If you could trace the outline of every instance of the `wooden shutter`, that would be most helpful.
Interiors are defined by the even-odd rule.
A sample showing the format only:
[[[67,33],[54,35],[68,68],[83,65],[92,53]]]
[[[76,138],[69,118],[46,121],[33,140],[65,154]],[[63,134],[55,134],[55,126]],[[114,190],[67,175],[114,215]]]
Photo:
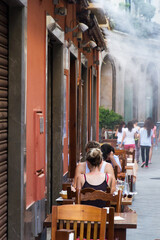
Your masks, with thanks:
[[[6,4],[2,1],[0,0],[0,239],[2,240],[7,239],[7,169],[8,147],[8,141],[7,143],[8,135],[8,131],[7,133],[8,125],[8,8]]]

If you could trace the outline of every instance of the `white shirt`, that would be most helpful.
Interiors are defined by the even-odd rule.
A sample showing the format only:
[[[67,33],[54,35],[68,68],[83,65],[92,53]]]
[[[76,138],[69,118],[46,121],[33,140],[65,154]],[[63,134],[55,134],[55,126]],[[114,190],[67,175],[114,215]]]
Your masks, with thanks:
[[[128,128],[125,128],[124,131],[126,134],[126,136],[124,140],[125,144],[126,145],[135,144],[135,141],[134,136],[136,132],[136,129],[134,128],[133,127],[131,131],[128,130]]]
[[[148,138],[147,130],[145,128],[141,128],[140,131],[140,145],[143,146],[151,146],[151,138],[153,134],[153,130],[152,129],[150,135]]]
[[[116,162],[119,166],[121,171],[122,171],[122,169],[120,161],[118,156],[116,155],[114,155],[114,158]],[[113,164],[112,165],[113,167]]]
[[[117,142],[119,143],[120,142],[121,144],[123,134],[124,128],[122,128],[122,132],[119,132],[118,130],[117,137]]]

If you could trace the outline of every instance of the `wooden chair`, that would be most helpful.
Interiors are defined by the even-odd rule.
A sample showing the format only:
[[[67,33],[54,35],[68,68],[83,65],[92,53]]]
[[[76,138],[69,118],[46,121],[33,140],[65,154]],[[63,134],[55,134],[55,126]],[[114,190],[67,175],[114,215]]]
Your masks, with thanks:
[[[126,150],[126,153],[127,157],[131,157],[132,159],[132,163],[134,163],[135,155],[135,150],[132,151]]]
[[[74,240],[76,240],[79,236],[79,240],[84,240],[82,239],[86,238],[86,240],[90,240],[91,238],[96,239],[103,240],[105,239],[106,227],[106,221],[108,222],[108,226],[107,237],[108,240],[114,240],[114,208],[110,208],[109,213],[108,215],[106,209],[103,209],[91,206],[85,205],[81,205],[77,204],[75,205],[68,205],[56,206],[52,206],[52,228],[51,239],[54,240],[61,240],[56,238],[56,234],[58,229],[73,229],[75,233]],[[93,234],[91,234],[91,229],[93,229]],[[100,229],[98,232],[98,225]]]
[[[62,190],[67,190],[67,188],[71,186],[71,183],[65,182],[63,183],[62,184]]]
[[[121,173],[117,173],[117,176],[115,172],[115,177],[117,177],[116,180],[117,178],[124,179],[125,177],[125,176],[127,161],[126,150],[122,149],[123,150],[115,149],[115,155],[119,156],[119,158],[122,168],[122,172]]]
[[[75,204],[76,203],[78,203],[79,202],[77,192],[78,191],[74,192],[71,190],[71,187],[67,187],[67,199],[71,199],[76,198]],[[92,188],[83,188],[85,189],[81,189],[81,193],[84,194],[87,192],[92,192],[96,190]],[[106,192],[108,193],[112,192],[111,191],[110,187],[107,187]]]
[[[106,207],[112,206],[111,205],[112,203],[116,204],[116,212],[121,212],[122,196],[122,191],[120,190],[118,191],[118,195],[114,195],[110,193],[108,193],[98,190],[92,191],[94,192],[89,192],[83,193],[82,190],[77,190],[78,194],[77,192],[78,198],[77,203],[80,204],[83,200],[83,202],[91,200],[91,201],[94,200],[101,200],[106,202]]]
[[[77,198],[76,197],[76,192],[74,192],[71,190],[71,186],[68,186],[67,189],[67,199]]]
[[[115,155],[118,155],[122,166],[122,171],[121,173],[117,173],[117,176],[115,171],[115,177],[117,177],[116,180],[117,178],[123,180],[125,179],[125,174],[127,169],[129,169],[129,167],[127,167],[127,156],[130,156],[131,154],[132,158],[132,163],[134,163],[135,153],[135,149],[133,152],[125,150],[121,150],[117,149],[115,151]],[[128,177],[129,187],[130,185],[130,190],[132,193],[133,189],[133,175],[129,175]]]

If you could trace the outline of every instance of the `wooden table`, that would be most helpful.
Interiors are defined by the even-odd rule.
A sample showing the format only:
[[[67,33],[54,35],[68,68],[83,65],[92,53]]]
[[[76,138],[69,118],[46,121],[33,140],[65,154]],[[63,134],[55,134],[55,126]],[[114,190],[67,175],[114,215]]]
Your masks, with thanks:
[[[126,233],[127,229],[133,229],[137,228],[137,214],[135,213],[115,213],[115,217],[118,216],[122,217],[125,220],[114,220],[114,233],[116,239],[116,237],[120,240],[126,240]],[[44,223],[44,227],[51,227],[51,214],[49,214],[45,220]],[[106,226],[107,228],[107,223]]]
[[[124,220],[120,220],[114,221],[114,234],[115,236],[113,237],[117,238],[116,237],[120,239],[118,240],[126,240],[126,235],[127,229],[133,229],[137,228],[137,214],[135,213],[115,213],[115,216],[119,216],[123,218],[124,218]]]
[[[75,199],[74,198],[72,199],[64,199],[61,197],[60,197],[56,199],[57,204],[61,205],[66,204],[71,204],[75,203]],[[122,198],[122,205],[132,205],[132,198],[131,198],[125,197],[127,198]],[[116,205],[116,203],[111,203],[111,205]]]

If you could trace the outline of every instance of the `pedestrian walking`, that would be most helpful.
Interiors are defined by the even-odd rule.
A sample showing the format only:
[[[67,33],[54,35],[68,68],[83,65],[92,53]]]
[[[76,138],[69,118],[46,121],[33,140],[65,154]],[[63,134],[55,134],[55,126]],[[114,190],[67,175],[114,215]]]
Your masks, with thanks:
[[[138,120],[136,119],[135,119],[132,121],[135,129],[136,129],[137,137],[135,139],[135,159],[137,162],[138,163],[139,163],[140,149],[140,147],[138,143],[139,139],[139,137],[140,127],[136,124],[138,124]]]
[[[135,148],[135,138],[137,137],[136,130],[133,125],[132,121],[129,121],[127,125],[127,128],[124,129],[122,139],[120,146],[121,148],[123,144],[124,141],[124,149],[131,151],[133,151]]]
[[[153,147],[156,146],[157,148],[157,133],[156,132],[157,128],[151,117],[148,117],[147,120],[149,120],[153,133],[151,140],[151,145],[149,153],[149,164],[151,164],[151,162],[153,151]]]
[[[115,135],[117,138],[117,143],[119,149],[120,147],[120,145],[122,140],[123,132],[125,127],[125,123],[123,120],[119,125],[118,129],[116,131]],[[124,145],[124,142],[121,144]]]
[[[144,124],[144,128],[143,126],[140,130],[139,143],[141,148],[141,152],[142,162],[141,167],[144,167],[144,164],[147,169],[148,165],[149,157],[149,153],[151,146],[151,140],[153,133],[152,127],[150,123],[150,120],[147,119]]]

